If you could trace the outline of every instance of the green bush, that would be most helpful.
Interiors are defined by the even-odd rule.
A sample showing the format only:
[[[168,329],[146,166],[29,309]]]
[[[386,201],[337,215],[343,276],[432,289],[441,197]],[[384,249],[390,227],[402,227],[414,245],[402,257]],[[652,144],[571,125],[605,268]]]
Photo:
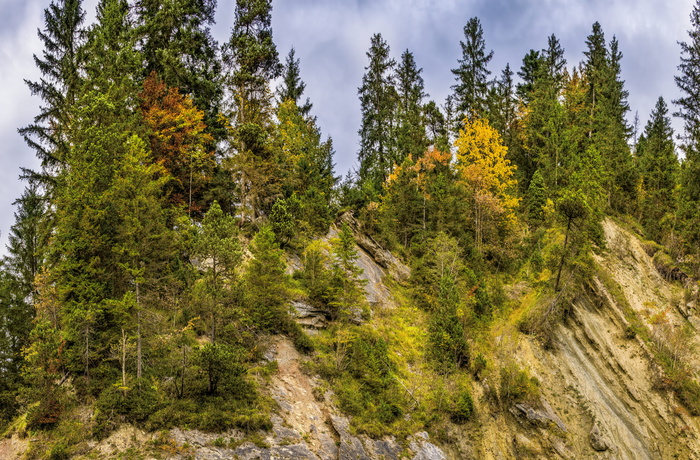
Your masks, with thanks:
[[[474,413],[474,405],[472,397],[468,389],[462,388],[456,395],[452,403],[449,411],[451,420],[455,423],[460,424],[464,423],[470,420]]]
[[[119,383],[110,386],[103,390],[96,402],[95,407],[96,411],[94,433],[98,437],[104,437],[121,423],[125,422],[138,423],[146,421],[157,409],[159,404],[157,395],[154,389],[144,382],[140,388],[134,387],[124,387]]]
[[[533,399],[539,395],[539,383],[536,378],[530,376],[526,370],[520,368],[514,363],[509,363],[501,369],[500,376],[500,384],[499,397],[501,402],[505,405]]]
[[[687,408],[691,415],[696,416],[700,415],[700,384],[693,380],[686,378],[675,385],[675,391],[678,397],[686,408]]]

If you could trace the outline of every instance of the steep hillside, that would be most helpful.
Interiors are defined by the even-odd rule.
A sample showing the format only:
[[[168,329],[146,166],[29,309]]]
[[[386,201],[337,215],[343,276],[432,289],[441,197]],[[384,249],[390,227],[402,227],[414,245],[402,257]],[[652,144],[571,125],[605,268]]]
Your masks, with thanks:
[[[287,337],[273,336],[264,359],[277,365],[266,384],[266,392],[277,404],[270,431],[251,434],[236,430],[224,433],[204,433],[183,428],[150,434],[125,426],[101,442],[90,442],[83,458],[118,458],[138,452],[145,458],[185,458],[212,459],[224,458],[337,459],[436,459],[451,458],[506,459],[510,458],[643,459],[700,458],[700,426],[696,417],[690,415],[671,387],[658,355],[663,344],[676,347],[678,358],[688,357],[695,372],[696,361],[690,352],[697,341],[697,334],[683,343],[670,343],[681,329],[691,327],[696,304],[685,302],[682,284],[664,281],[638,237],[609,219],[603,222],[608,251],[594,257],[598,268],[589,289],[576,295],[562,323],[553,325],[552,341],[547,346],[517,330],[518,308],[493,327],[490,358],[494,367],[504,367],[513,362],[538,380],[540,393],[536,399],[503,405],[494,400],[493,394],[498,384],[495,371],[472,384],[476,418],[465,426],[449,423],[411,434],[405,439],[389,436],[374,439],[356,432],[349,417],[338,408],[337,399],[328,383],[314,373],[308,357],[299,354]],[[372,312],[363,327],[371,328],[388,337],[390,354],[396,361],[407,360],[397,371],[397,380],[416,401],[426,398],[431,384],[429,370],[406,357],[425,344],[419,328],[406,323],[423,321],[420,312],[405,306],[400,287],[393,279],[406,275],[408,269],[368,238],[356,232],[360,244],[357,264],[362,268]],[[298,301],[299,320],[313,336],[327,326],[320,313]],[[14,437],[0,441],[3,458],[19,458],[32,441]],[[525,305],[531,288],[520,285],[511,289],[515,302]],[[414,345],[398,343],[408,330],[413,336]]]
[[[668,284],[660,275],[637,237],[608,219],[604,223],[608,251],[595,257],[598,271],[589,292],[581,292],[571,306],[564,323],[556,326],[551,347],[545,350],[532,339],[511,330],[511,337],[499,336],[494,345],[502,356],[511,355],[538,378],[542,394],[540,409],[521,404],[495,416],[482,409],[480,420],[484,425],[483,448],[484,458],[600,458],[635,459],[700,458],[697,418],[691,416],[671,390],[663,385],[664,376],[654,350],[659,335],[664,328],[679,329],[688,323],[679,312],[683,289],[679,284]],[[632,327],[647,329],[637,334],[629,333]],[[640,321],[636,327],[631,324],[631,317]],[[698,342],[696,333],[691,342]]]

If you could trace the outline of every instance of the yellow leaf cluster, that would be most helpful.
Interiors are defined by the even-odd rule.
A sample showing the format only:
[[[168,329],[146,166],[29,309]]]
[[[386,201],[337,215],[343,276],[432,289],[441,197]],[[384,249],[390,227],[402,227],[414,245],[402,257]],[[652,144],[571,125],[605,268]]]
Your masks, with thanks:
[[[496,211],[502,211],[511,214],[513,209],[518,205],[519,199],[510,194],[518,182],[514,178],[515,166],[506,158],[507,148],[502,143],[499,133],[485,119],[464,119],[464,126],[455,142],[456,152],[456,166],[462,180],[473,192],[476,200],[481,204]]]

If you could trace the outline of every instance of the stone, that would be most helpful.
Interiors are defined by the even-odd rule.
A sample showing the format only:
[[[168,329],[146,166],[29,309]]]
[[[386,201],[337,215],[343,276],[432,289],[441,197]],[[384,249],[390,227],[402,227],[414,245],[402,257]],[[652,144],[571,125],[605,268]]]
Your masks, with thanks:
[[[590,433],[589,438],[591,446],[594,450],[598,452],[602,452],[607,451],[610,447],[608,443],[604,438],[601,433],[598,426],[594,425]]]

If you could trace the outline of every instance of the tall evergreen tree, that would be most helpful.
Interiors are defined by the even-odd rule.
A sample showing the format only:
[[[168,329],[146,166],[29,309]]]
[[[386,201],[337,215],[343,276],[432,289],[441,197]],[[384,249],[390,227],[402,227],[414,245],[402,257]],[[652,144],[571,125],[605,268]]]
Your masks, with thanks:
[[[422,70],[417,67],[413,54],[407,50],[401,55],[401,60],[396,70],[396,86],[397,98],[395,135],[396,139],[396,155],[392,158],[393,164],[400,165],[405,157],[410,155],[417,159],[425,150],[427,146],[426,129],[423,112],[423,98],[427,97],[424,88],[424,82],[421,75]]]
[[[66,132],[70,123],[69,108],[75,103],[77,90],[80,83],[81,55],[79,50],[84,40],[84,33],[82,26],[85,16],[81,0],[57,0],[52,2],[44,12],[45,30],[37,32],[44,46],[42,57],[34,55],[34,60],[42,75],[39,81],[25,81],[32,93],[41,97],[43,106],[31,125],[18,129],[27,143],[34,150],[41,163],[41,171],[24,170],[24,176],[40,179],[43,183],[49,184],[60,169],[64,166],[69,145]]]
[[[423,112],[425,119],[428,143],[438,150],[443,151],[449,151],[449,133],[448,126],[449,124],[446,116],[441,110],[435,102],[431,100],[424,105]]]
[[[491,73],[488,69],[488,64],[493,56],[493,51],[487,52],[481,24],[477,17],[472,17],[464,27],[465,41],[460,41],[462,56],[458,61],[459,65],[456,69],[451,69],[457,82],[452,88],[454,92],[456,117],[453,132],[458,133],[464,118],[473,114],[480,116],[484,115],[488,86],[488,77]]]
[[[394,153],[394,148],[392,136],[396,99],[395,81],[393,71],[396,64],[394,59],[390,58],[390,47],[380,34],[374,34],[371,40],[371,45],[367,55],[369,62],[362,80],[362,84],[358,91],[361,105],[362,123],[360,130],[360,150],[358,156],[360,163],[359,179],[363,186],[371,188],[372,193],[378,193],[390,172],[393,165]]]
[[[292,100],[298,108],[300,112],[304,117],[308,117],[313,106],[308,97],[303,104],[300,101],[306,87],[305,82],[301,79],[300,72],[300,60],[295,58],[295,50],[293,46],[285,60],[283,71],[283,79],[282,83],[277,90],[278,101],[280,105],[287,100]]]
[[[514,145],[515,141],[517,114],[517,100],[515,96],[515,87],[513,79],[514,74],[507,63],[499,78],[493,81],[489,90],[487,116],[492,126],[497,129],[503,140],[505,145],[509,148]]]
[[[111,300],[122,298],[131,281],[119,267],[114,230],[120,218],[114,211],[108,193],[118,166],[130,138],[137,129],[136,106],[138,87],[133,76],[138,74],[140,59],[134,49],[135,39],[133,27],[129,19],[129,8],[126,0],[102,0],[98,5],[97,25],[90,30],[86,50],[93,57],[86,67],[85,83],[77,96],[70,133],[71,148],[67,157],[67,166],[57,180],[55,206],[56,224],[49,253],[49,281],[58,292],[61,309],[58,321],[66,338],[66,367],[74,375],[83,375],[88,381],[93,367],[110,365],[105,360],[109,342],[119,333],[117,315],[113,310]]]
[[[692,29],[688,31],[690,42],[681,42],[681,63],[678,68],[680,74],[675,77],[676,84],[682,93],[681,97],[674,101],[678,108],[674,115],[680,117],[684,123],[684,130],[681,147],[686,156],[684,180],[685,192],[689,198],[695,201],[700,200],[700,175],[692,173],[700,170],[700,102],[700,77],[696,71],[700,64],[700,2],[696,2],[690,17]]]
[[[566,60],[564,56],[564,50],[556,36],[553,34],[548,37],[548,45],[546,49],[542,50],[542,63],[546,74],[552,81],[557,91],[561,90],[564,82],[566,66]]]
[[[46,198],[40,194],[37,183],[32,183],[25,190],[21,197],[13,203],[18,208],[14,215],[15,221],[8,236],[7,254],[5,262],[5,269],[10,271],[17,279],[21,286],[21,295],[32,298],[34,291],[34,282],[42,264],[44,250],[47,243],[48,234],[45,230],[46,220]]]
[[[279,194],[279,177],[276,158],[268,143],[273,129],[272,116],[272,96],[270,86],[272,80],[280,75],[282,69],[272,37],[271,16],[272,5],[270,0],[237,0],[234,23],[230,39],[224,48],[224,61],[230,70],[226,81],[232,101],[232,109],[229,115],[232,131],[230,142],[233,152],[233,172],[237,183],[242,220],[255,222],[269,213],[275,200]]]
[[[607,196],[608,206],[619,211],[626,212],[630,210],[629,206],[634,202],[635,185],[634,168],[628,142],[631,130],[626,121],[625,116],[629,108],[627,101],[627,92],[624,88],[624,82],[620,78],[621,69],[620,64],[622,56],[617,39],[612,38],[609,49],[605,44],[604,35],[600,24],[595,22],[587,41],[588,49],[585,53],[584,67],[588,86],[587,101],[589,112],[588,135],[589,141],[599,153],[603,165],[604,175],[602,179]]]
[[[530,102],[530,94],[533,90],[535,81],[541,72],[541,69],[544,65],[543,59],[539,51],[532,49],[523,57],[521,68],[517,73],[521,80],[521,82],[517,84],[517,88],[516,92],[520,100],[526,105]]]
[[[678,67],[679,73],[675,78],[676,84],[681,91],[681,97],[674,101],[678,108],[674,115],[680,117],[684,123],[684,132],[681,137],[681,149],[685,155],[681,175],[681,196],[680,209],[685,225],[684,234],[688,250],[697,254],[700,250],[700,178],[700,76],[697,71],[700,66],[700,2],[696,2],[690,16],[691,28],[688,32],[689,41],[680,43],[681,49],[681,62]]]
[[[674,209],[674,192],[679,166],[675,152],[672,129],[667,106],[663,98],[659,97],[648,122],[638,144],[637,153],[637,159],[642,188],[640,199],[640,208],[641,220],[652,238],[659,239],[664,233],[664,218]]]

